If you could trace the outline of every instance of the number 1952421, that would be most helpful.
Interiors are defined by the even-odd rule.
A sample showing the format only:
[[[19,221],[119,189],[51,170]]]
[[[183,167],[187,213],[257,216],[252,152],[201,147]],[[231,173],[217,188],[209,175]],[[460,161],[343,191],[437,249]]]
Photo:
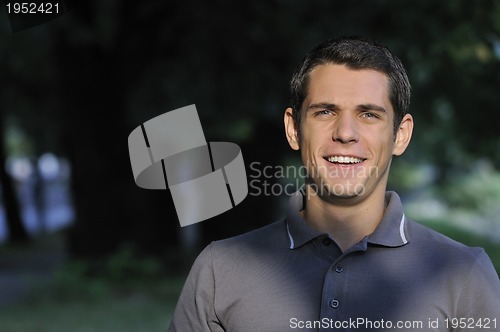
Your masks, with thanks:
[[[445,321],[446,329],[459,329],[457,328],[463,329],[467,329],[474,330],[479,329],[483,330],[486,329],[490,329],[497,330],[497,318],[490,319],[492,318],[446,318]]]
[[[49,2],[45,3],[23,2],[8,2],[6,5],[7,13],[10,14],[59,14],[59,3],[53,3]]]

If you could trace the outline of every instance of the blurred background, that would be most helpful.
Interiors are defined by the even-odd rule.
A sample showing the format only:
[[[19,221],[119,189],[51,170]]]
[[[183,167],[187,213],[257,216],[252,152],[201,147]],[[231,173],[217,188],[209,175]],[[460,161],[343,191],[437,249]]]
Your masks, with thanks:
[[[417,1],[320,1],[280,0],[237,2],[223,1],[142,1],[90,0],[79,3],[63,15],[46,23],[13,31],[4,4],[0,14],[0,331],[165,331],[182,286],[194,258],[207,243],[268,224],[283,215],[287,194],[251,195],[231,211],[190,227],[180,228],[169,191],[142,190],[134,184],[126,142],[130,132],[145,121],[176,108],[195,103],[208,141],[231,141],[241,146],[249,178],[258,174],[248,165],[272,166],[299,165],[298,156],[290,151],[283,134],[282,115],[288,104],[288,82],[296,66],[308,50],[324,39],[341,35],[361,35],[386,44],[405,63],[413,88],[411,111],[416,125],[412,142],[405,155],[394,160],[389,187],[401,194],[408,216],[469,245],[484,247],[500,272],[500,131],[500,2],[491,0]],[[276,177],[267,180],[270,185],[295,180]]]

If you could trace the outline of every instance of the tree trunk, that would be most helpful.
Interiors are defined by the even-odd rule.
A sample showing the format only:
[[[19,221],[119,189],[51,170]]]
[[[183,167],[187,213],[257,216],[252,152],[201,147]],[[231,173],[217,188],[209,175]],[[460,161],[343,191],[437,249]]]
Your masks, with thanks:
[[[116,34],[112,44],[105,47],[96,41],[83,46],[73,42],[71,33],[65,30],[60,31],[55,44],[58,72],[61,84],[62,99],[61,120],[64,124],[64,137],[65,151],[69,158],[72,166],[72,185],[76,217],[74,226],[68,237],[69,249],[73,255],[83,257],[97,257],[109,253],[125,244],[153,253],[160,253],[167,248],[177,244],[177,221],[173,219],[175,215],[165,215],[160,212],[167,210],[175,211],[166,191],[152,191],[141,189],[135,185],[129,160],[127,140],[129,134],[140,122],[130,126],[127,122],[127,93],[144,66],[144,64],[124,55],[125,44],[130,36],[126,30]],[[75,15],[80,15],[82,29],[93,29],[95,23],[85,15],[85,10],[91,10],[83,5]],[[121,6],[128,11],[134,11],[126,6]]]
[[[4,142],[5,141],[3,116],[0,112],[0,183],[2,191],[2,195],[5,212],[6,224],[8,232],[8,243],[15,244],[25,243],[30,239],[24,225],[20,213],[20,206],[13,182],[11,177],[7,174],[5,164],[6,166],[6,154]]]

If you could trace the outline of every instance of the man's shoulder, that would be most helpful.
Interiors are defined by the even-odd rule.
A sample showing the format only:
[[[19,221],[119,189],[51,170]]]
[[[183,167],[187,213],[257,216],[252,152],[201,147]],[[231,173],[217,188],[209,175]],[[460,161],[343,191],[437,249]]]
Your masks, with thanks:
[[[284,256],[289,255],[289,249],[288,239],[286,233],[286,224],[284,218],[270,224],[243,234],[228,238],[211,242],[200,254],[197,259],[197,264],[202,266],[208,264],[212,266],[213,270],[217,273],[218,277],[224,279],[223,274],[245,273],[248,269],[256,268],[278,256]]]
[[[439,232],[412,220],[408,220],[408,226],[410,237],[410,244],[417,247],[422,253],[431,252],[436,258],[440,257],[447,260],[451,259],[456,261],[467,262],[469,263],[477,259],[477,257],[483,253],[484,249],[477,247],[470,247],[447,236]]]
[[[287,241],[286,232],[286,227],[285,218],[282,218],[267,225],[242,234],[228,238],[212,242],[212,246],[218,249],[234,249],[238,247],[255,246],[262,246],[266,247],[270,245],[278,245]]]

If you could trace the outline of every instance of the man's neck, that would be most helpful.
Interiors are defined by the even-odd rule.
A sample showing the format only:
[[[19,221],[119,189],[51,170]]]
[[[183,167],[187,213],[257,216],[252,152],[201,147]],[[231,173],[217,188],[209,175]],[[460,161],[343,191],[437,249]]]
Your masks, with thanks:
[[[302,211],[302,215],[306,222],[312,227],[322,232],[328,233],[335,241],[339,246],[343,252],[360,241],[366,236],[371,234],[376,229],[383,217],[386,205],[385,200],[385,190],[379,189],[378,192],[373,192],[370,196],[365,199],[357,199],[356,203],[343,202],[340,204],[323,199],[317,195],[307,192],[307,201],[305,205],[305,210]]]

